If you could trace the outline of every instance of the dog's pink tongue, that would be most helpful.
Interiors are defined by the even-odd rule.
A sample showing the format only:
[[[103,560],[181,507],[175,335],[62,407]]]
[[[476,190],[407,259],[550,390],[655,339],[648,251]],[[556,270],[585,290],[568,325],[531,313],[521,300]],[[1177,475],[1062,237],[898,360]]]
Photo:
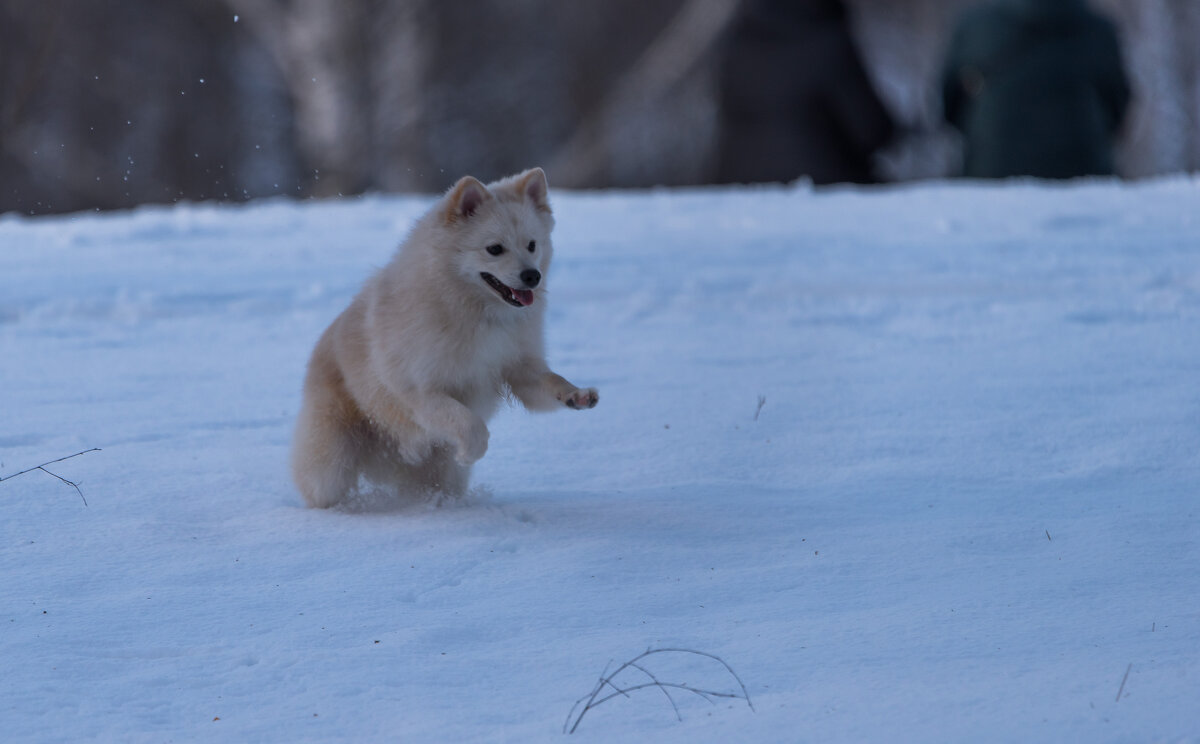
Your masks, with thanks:
[[[523,306],[528,306],[532,304],[534,300],[533,292],[529,290],[513,289],[512,292],[515,299]]]

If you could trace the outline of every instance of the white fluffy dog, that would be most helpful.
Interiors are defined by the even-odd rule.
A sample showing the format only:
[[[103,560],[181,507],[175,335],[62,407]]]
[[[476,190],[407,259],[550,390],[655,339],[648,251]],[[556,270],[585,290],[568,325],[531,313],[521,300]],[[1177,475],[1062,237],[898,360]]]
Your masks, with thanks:
[[[550,234],[554,224],[543,170],[536,168],[488,185],[468,176],[461,179],[416,225],[389,264],[377,272],[319,339],[309,363],[292,454],[294,480],[309,507],[330,507],[355,490],[361,477],[396,492],[462,494],[466,489],[472,464],[487,452],[489,434],[486,424],[503,398],[510,394],[530,410],[589,409],[599,401],[595,388],[580,389],[549,369],[544,359],[545,276],[552,254]]]

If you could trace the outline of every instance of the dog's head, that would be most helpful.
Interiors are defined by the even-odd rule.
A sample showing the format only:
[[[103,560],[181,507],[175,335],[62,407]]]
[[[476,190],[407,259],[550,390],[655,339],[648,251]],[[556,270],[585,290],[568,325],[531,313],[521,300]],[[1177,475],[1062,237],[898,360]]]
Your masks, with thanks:
[[[550,235],[554,222],[549,203],[546,177],[541,168],[533,168],[517,175],[486,185],[469,175],[460,179],[442,200],[439,209],[445,229],[453,233],[456,269],[463,280],[476,287],[492,301],[520,309],[529,307],[543,294],[546,274],[552,255]]]

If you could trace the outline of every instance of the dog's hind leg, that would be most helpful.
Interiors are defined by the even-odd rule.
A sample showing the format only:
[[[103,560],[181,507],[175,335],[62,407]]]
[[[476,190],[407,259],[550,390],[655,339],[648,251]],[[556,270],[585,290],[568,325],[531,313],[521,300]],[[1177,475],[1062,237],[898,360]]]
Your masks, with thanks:
[[[291,464],[294,481],[308,506],[318,508],[328,508],[343,500],[358,479],[361,443],[357,441],[354,429],[311,400],[306,399],[299,416],[293,447]]]

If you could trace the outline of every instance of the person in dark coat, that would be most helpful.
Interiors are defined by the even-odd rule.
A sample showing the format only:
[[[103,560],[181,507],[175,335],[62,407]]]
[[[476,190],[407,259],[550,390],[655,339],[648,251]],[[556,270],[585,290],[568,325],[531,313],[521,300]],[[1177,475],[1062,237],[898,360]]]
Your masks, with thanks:
[[[965,136],[964,176],[982,178],[998,178],[1021,175],[1061,179],[1090,175],[1110,175],[1115,172],[1113,150],[1131,96],[1114,24],[1090,9],[1084,0],[1001,0],[970,9],[959,22],[950,45],[942,77],[944,118]]]
[[[871,155],[891,139],[896,125],[873,88],[858,54],[842,0],[748,0],[735,18],[724,44],[720,73],[720,130],[718,148],[717,180],[723,183],[777,181],[787,182],[806,174],[816,184],[843,182],[868,183],[876,182]]]

